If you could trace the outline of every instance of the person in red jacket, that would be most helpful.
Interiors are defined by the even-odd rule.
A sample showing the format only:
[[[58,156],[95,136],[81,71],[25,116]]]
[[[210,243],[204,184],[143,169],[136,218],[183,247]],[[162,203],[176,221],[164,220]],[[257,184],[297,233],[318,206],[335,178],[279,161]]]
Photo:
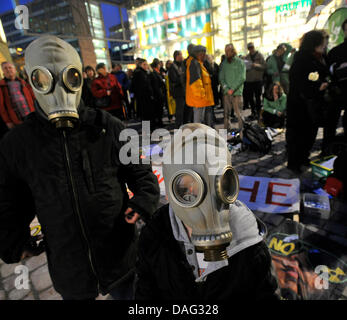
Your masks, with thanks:
[[[96,99],[96,107],[99,107],[104,110],[109,111],[113,115],[120,119],[124,119],[123,108],[123,100],[124,96],[122,88],[116,77],[110,73],[107,72],[106,67],[104,63],[100,63],[96,66],[96,70],[99,76],[93,80],[91,88],[93,94]],[[100,101],[104,101],[99,105],[98,105]],[[103,104],[107,100],[107,105]],[[109,96],[109,99],[105,98]]]
[[[7,128],[11,129],[18,125],[22,123],[25,117],[34,111],[34,104],[35,98],[31,86],[23,80],[17,77],[16,72],[16,68],[12,63],[8,62],[3,62],[1,65],[2,70],[5,78],[0,81],[0,113],[2,121],[5,123]]]

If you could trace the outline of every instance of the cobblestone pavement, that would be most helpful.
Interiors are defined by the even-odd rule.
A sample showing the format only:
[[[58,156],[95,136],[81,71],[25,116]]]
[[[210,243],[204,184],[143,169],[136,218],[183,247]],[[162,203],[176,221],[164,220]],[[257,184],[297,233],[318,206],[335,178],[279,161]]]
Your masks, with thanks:
[[[0,300],[61,300],[61,296],[54,290],[48,271],[45,252],[39,256],[26,259],[20,263],[16,264],[5,264],[0,259]],[[300,178],[301,181],[310,176],[309,170],[298,177],[286,168],[285,141],[285,133],[283,132],[274,138],[273,145],[270,153],[266,155],[262,156],[255,152],[245,151],[233,155],[232,160],[233,166],[238,170],[239,174],[251,176],[272,177],[288,179],[295,178]],[[332,203],[332,207],[336,212],[329,220],[315,221],[300,216],[300,222],[303,222],[311,230],[328,237],[332,240],[341,244],[347,247],[347,223],[346,215],[341,208],[339,212],[339,202]],[[21,271],[15,268],[21,265],[25,265],[29,271],[29,289],[15,289],[15,282]],[[282,215],[272,215],[256,212],[256,213],[269,227],[278,225],[285,219],[294,216]],[[320,145],[322,137],[322,130],[320,129],[311,155],[311,159],[316,159],[320,151]],[[222,128],[222,111],[220,108],[217,112],[217,120],[216,129]],[[108,296],[100,296],[96,299],[101,300],[107,300],[112,299]],[[343,293],[342,299],[347,299],[347,287]],[[249,109],[242,112],[245,117],[249,115]],[[235,122],[231,125],[237,127],[237,123]],[[37,225],[37,220],[32,223]]]

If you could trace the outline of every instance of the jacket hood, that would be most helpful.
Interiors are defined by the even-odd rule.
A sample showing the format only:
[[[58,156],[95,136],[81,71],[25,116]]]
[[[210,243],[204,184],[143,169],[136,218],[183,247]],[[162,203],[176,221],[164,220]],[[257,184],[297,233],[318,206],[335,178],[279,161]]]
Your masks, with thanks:
[[[233,238],[230,245],[227,248],[228,259],[241,251],[262,241],[266,235],[266,227],[262,222],[258,224],[256,218],[250,209],[244,204],[238,200],[236,202],[230,205],[229,210],[230,219],[229,223]],[[174,212],[170,205],[169,212],[171,225],[174,237],[178,242],[191,243],[191,241],[188,236],[185,228],[182,222]],[[203,277],[221,268],[228,265],[228,260],[222,260],[224,261],[209,262],[207,269],[204,274]],[[202,277],[195,280],[197,281],[201,281]]]

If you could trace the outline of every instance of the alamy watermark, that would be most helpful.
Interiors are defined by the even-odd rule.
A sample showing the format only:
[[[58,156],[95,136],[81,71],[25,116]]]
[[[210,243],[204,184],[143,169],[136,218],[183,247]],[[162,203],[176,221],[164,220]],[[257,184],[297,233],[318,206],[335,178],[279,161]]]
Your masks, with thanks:
[[[15,7],[14,12],[16,15],[15,24],[15,28],[21,30],[28,30],[29,28],[29,11],[27,6],[23,5],[20,5]]]
[[[27,266],[22,265],[18,265],[17,267],[16,265],[14,272],[20,275],[15,278],[15,282],[14,284],[16,289],[19,290],[26,290],[30,289],[29,282],[29,270]]]
[[[121,163],[125,165],[132,164],[149,164],[153,163],[170,164],[208,164],[211,169],[209,174],[216,175],[214,168],[219,168],[227,163],[230,156],[227,144],[227,130],[221,129],[217,131],[211,128],[205,127],[197,127],[189,126],[174,130],[173,137],[168,130],[162,128],[154,130],[151,134],[149,121],[142,121],[142,132],[141,143],[142,147],[150,145],[152,141],[158,142],[158,146],[163,152],[151,154],[145,157],[140,154],[140,136],[136,130],[129,128],[122,130],[119,137],[119,140],[126,143],[121,148],[119,154],[119,159]]]

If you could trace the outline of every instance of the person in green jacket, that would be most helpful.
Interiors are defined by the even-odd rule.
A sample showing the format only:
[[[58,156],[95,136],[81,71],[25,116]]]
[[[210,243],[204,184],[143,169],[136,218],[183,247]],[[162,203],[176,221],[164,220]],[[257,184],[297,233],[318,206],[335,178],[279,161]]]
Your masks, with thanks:
[[[222,88],[223,94],[224,116],[224,129],[231,129],[230,117],[230,113],[233,107],[238,120],[239,127],[240,133],[241,138],[242,136],[243,120],[240,112],[241,106],[244,83],[246,79],[246,68],[244,62],[238,56],[237,58],[237,53],[232,43],[225,46],[225,53],[226,57],[221,65],[219,73],[219,81]]]
[[[267,66],[266,73],[272,77],[272,82],[279,82],[284,90],[285,94],[288,94],[289,88],[289,74],[290,64],[292,59],[288,59],[291,55],[293,49],[291,45],[286,43],[284,44],[280,44],[276,49],[274,54],[270,56],[267,62]]]
[[[284,125],[287,97],[279,83],[275,82],[266,90],[263,105],[263,112],[262,116],[263,118],[263,122],[266,127],[277,128],[282,128]]]

